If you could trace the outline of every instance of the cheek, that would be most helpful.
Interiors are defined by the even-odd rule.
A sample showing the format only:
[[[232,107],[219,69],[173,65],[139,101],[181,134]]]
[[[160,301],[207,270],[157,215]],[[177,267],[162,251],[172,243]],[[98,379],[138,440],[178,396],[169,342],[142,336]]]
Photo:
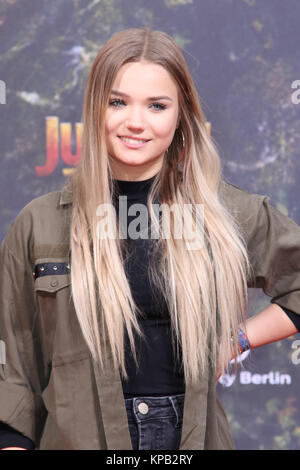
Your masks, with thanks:
[[[173,117],[169,117],[171,118],[161,120],[156,122],[154,127],[156,136],[160,138],[168,138],[172,135],[174,134],[176,126],[176,118],[174,121]]]
[[[120,119],[119,118],[117,115],[108,115],[105,120],[105,127],[106,133],[107,135],[111,134],[118,128]]]
[[[106,120],[105,125],[105,137],[107,149],[110,151],[112,151],[113,140],[114,130],[114,123],[111,121],[113,120]]]

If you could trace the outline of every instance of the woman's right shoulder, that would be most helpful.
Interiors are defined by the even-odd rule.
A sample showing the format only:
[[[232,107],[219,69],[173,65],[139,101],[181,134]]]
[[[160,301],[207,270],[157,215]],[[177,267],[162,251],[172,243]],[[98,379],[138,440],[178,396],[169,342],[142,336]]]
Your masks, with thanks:
[[[22,208],[11,224],[3,241],[3,243],[13,252],[17,252],[24,251],[26,247],[30,247],[30,251],[40,251],[44,245],[46,252],[52,246],[64,243],[69,227],[71,217],[70,204],[66,203],[67,197],[66,189],[64,189],[51,192],[37,197],[33,199]]]
[[[40,217],[44,211],[48,214],[48,211],[53,212],[61,210],[64,206],[68,205],[65,201],[67,195],[70,194],[68,188],[65,187],[60,190],[53,191],[36,197],[27,203],[20,211],[16,217],[21,217],[25,214],[30,214],[28,213],[34,214],[38,213]]]

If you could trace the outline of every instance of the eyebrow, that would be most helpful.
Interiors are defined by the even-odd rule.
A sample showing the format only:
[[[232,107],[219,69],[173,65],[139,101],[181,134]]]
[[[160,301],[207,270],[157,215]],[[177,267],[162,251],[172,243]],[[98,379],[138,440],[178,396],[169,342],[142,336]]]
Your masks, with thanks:
[[[169,97],[164,95],[162,96],[157,96],[149,97],[146,99],[150,101],[155,100],[160,100],[164,99],[168,100],[172,102],[173,100]],[[125,93],[116,90],[112,90],[111,93],[112,94],[123,97],[130,98],[130,96]]]

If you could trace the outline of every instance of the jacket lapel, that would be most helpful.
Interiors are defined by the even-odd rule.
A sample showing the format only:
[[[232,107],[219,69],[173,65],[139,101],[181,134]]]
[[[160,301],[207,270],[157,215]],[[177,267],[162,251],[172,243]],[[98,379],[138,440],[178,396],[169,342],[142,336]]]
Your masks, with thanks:
[[[121,380],[119,371],[116,371],[113,366],[112,356],[108,356],[107,363],[105,370],[101,370],[98,364],[91,357],[97,389],[106,441],[108,450],[132,450],[132,445],[129,430],[127,416]]]

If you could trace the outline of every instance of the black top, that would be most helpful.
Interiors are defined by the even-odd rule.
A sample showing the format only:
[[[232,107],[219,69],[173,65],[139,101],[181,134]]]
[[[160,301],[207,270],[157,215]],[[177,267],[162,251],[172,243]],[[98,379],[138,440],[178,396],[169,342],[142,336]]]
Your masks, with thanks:
[[[130,352],[129,337],[125,337],[126,368],[129,376],[129,382],[122,381],[124,397],[143,396],[170,395],[184,393],[185,388],[183,372],[180,368],[181,351],[179,347],[179,361],[176,361],[172,350],[169,313],[166,304],[156,290],[151,287],[147,271],[149,256],[155,240],[139,238],[135,240],[130,237],[130,223],[139,216],[139,212],[127,217],[127,228],[129,228],[129,234],[126,240],[129,255],[125,260],[125,268],[135,302],[144,313],[145,317],[138,317],[139,323],[145,334],[146,342],[135,337],[138,362],[140,367],[138,373]],[[118,193],[113,199],[118,216],[119,204],[118,194],[127,197],[127,209],[137,202],[146,205],[148,192],[155,177],[142,181],[125,181],[117,180]],[[33,441],[6,424],[0,421],[0,448],[12,446],[34,449]],[[286,313],[300,332],[300,315],[287,309],[283,308]],[[142,230],[142,226],[137,226],[136,231]]]
[[[151,238],[150,217],[143,220],[139,225],[132,222],[143,215],[132,205],[137,204],[143,204],[146,212],[147,204],[147,196],[155,176],[143,181],[118,181],[118,196],[127,196],[127,214],[131,206],[135,215],[127,215],[127,223],[124,221],[123,227],[127,226],[128,231],[125,237],[128,247],[129,254],[125,257],[125,269],[130,285],[133,297],[137,305],[144,313],[145,317],[138,316],[139,324],[146,337],[146,341],[135,335],[135,341],[139,366],[137,370],[130,348],[128,336],[125,336],[125,364],[129,377],[129,381],[121,380],[125,399],[136,396],[156,396],[181,394],[185,392],[183,369],[180,368],[181,356],[180,346],[178,362],[172,348],[170,322],[170,318],[167,306],[160,292],[151,285],[148,273],[148,261],[156,240]],[[114,199],[115,207],[118,215],[120,201],[116,194]],[[142,232],[150,237],[133,239],[133,236],[137,237]],[[132,235],[130,228],[135,230],[136,235]]]

